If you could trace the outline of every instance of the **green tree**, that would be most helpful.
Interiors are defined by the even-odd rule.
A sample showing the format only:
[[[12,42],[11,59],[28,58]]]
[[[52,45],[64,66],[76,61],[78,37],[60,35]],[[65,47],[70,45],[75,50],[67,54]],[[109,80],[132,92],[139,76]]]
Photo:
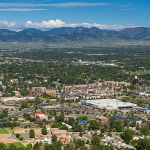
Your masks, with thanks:
[[[7,148],[5,144],[4,143],[0,143],[0,150],[7,150]]]
[[[134,135],[134,131],[130,129],[126,129],[126,131],[125,129],[121,135],[122,140],[123,139],[125,143],[129,144],[131,140],[132,140]]]
[[[82,140],[79,139],[74,141],[76,148],[77,149],[86,147],[85,146],[85,142]]]
[[[88,125],[88,130],[93,130],[98,129],[99,130],[101,126],[101,123],[95,120],[91,120],[89,126]]]
[[[29,132],[29,136],[30,138],[34,138],[35,136],[35,132],[32,128]]]
[[[147,125],[145,125],[141,127],[141,133],[144,135],[148,135],[149,133],[149,126]]]
[[[93,149],[94,150],[98,149],[100,146],[100,139],[98,135],[94,134],[92,137],[91,142],[91,146]]]
[[[140,150],[150,150],[150,140],[146,139],[140,139],[138,140],[138,144],[137,148]]]
[[[64,146],[64,150],[73,150],[73,146],[71,144],[67,144]]]
[[[57,141],[57,137],[58,136],[54,135],[52,137],[52,143],[58,142]]]
[[[41,141],[39,144],[38,142],[34,144],[33,149],[34,150],[41,150],[41,148],[40,148],[42,144]]]
[[[21,108],[28,108],[28,103],[29,102],[25,101],[23,103],[22,101]]]
[[[32,150],[32,145],[31,144],[27,144],[25,150]]]
[[[8,150],[17,150],[16,146],[15,146],[12,142],[9,146]]]
[[[47,130],[45,126],[44,126],[41,131],[43,135],[47,135]]]
[[[57,122],[63,122],[64,120],[64,113],[62,111],[61,114],[56,118]]]

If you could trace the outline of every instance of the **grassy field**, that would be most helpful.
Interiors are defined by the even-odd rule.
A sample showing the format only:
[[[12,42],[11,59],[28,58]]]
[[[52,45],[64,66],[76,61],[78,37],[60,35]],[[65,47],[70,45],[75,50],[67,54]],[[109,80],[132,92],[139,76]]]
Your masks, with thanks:
[[[22,143],[18,142],[14,142],[13,144],[18,148],[23,147],[25,147]],[[8,147],[11,146],[9,145],[13,143],[7,143],[9,144],[4,144]]]
[[[150,70],[146,70],[148,71],[141,71],[135,72],[133,73],[139,75],[150,74]]]
[[[4,128],[0,128],[0,134],[9,134],[9,132]]]

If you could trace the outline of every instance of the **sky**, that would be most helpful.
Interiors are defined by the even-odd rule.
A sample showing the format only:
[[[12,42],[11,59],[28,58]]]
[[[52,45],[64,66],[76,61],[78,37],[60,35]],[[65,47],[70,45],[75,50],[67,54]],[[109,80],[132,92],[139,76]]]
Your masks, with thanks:
[[[150,0],[71,0],[73,1],[67,0],[0,0],[0,29],[21,30],[28,28],[34,28],[44,30],[55,28],[64,27],[76,27],[81,26],[90,28],[91,27],[97,27],[101,29],[114,30],[120,30],[125,28],[140,27],[150,27]]]

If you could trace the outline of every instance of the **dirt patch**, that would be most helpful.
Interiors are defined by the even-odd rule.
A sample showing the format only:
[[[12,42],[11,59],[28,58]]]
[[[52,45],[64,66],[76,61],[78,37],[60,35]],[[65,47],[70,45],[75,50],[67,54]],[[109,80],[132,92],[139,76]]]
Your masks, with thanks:
[[[10,143],[17,142],[19,141],[17,140],[10,134],[0,134],[0,142],[6,143]]]

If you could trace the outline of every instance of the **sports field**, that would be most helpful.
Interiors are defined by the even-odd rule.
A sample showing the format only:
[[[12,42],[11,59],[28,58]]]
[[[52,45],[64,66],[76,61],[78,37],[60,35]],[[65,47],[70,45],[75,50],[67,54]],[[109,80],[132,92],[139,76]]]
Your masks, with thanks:
[[[13,143],[16,147],[16,148],[25,147],[22,143],[18,142],[13,142]],[[4,144],[8,147],[11,145],[9,144],[13,144],[11,143],[6,143],[8,144]]]
[[[9,134],[7,130],[4,128],[0,128],[0,134]]]

